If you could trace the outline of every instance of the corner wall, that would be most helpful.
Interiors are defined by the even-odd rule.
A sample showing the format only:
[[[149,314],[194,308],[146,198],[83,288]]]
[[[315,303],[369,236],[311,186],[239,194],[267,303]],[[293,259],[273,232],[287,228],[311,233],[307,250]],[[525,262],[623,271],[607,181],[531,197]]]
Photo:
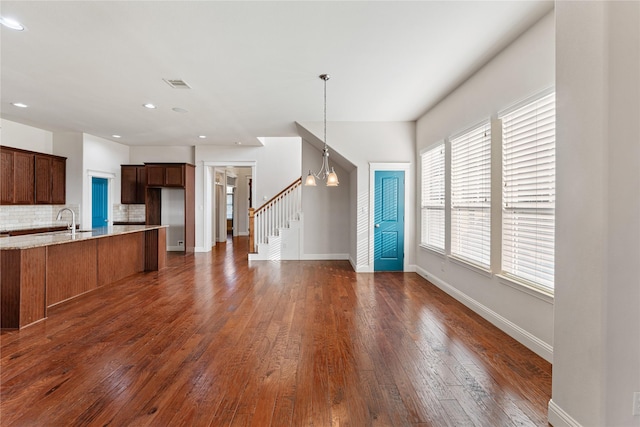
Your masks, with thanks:
[[[339,180],[339,187],[327,187],[324,182],[317,180],[316,187],[305,187],[304,182],[309,170],[317,172],[320,166],[322,158],[322,152],[303,140],[302,147],[302,211],[304,215],[304,228],[302,232],[302,238],[301,259],[348,259],[349,254],[350,218],[349,212],[350,206],[349,196],[350,184],[350,177],[346,170],[341,167],[330,158],[330,167],[334,167]]]
[[[556,259],[555,338],[552,399],[549,406],[549,421],[555,426],[640,426],[640,416],[632,416],[633,392],[640,392],[640,2],[556,2],[557,63],[557,154]]]

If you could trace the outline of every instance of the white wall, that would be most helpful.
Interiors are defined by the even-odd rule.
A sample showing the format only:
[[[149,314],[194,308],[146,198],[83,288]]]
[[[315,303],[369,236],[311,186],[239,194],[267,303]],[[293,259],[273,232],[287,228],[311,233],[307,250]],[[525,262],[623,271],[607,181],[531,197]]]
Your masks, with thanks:
[[[209,251],[211,247],[211,229],[210,221],[206,221],[210,216],[205,213],[205,209],[211,209],[211,183],[204,182],[210,174],[204,169],[210,167],[205,164],[210,163],[218,165],[239,166],[255,165],[254,188],[254,207],[257,208],[301,176],[301,137],[286,137],[278,138],[263,138],[264,146],[260,147],[238,146],[195,146],[196,182],[196,251]]]
[[[168,225],[166,240],[167,249],[171,251],[184,251],[185,231],[185,219],[184,206],[185,200],[184,189],[178,188],[161,188],[161,225]],[[181,240],[183,245],[178,245]]]
[[[493,115],[515,103],[554,85],[555,76],[554,37],[554,18],[552,13],[545,17],[487,64],[463,84],[418,120],[416,154],[418,161],[421,150]],[[495,276],[484,275],[453,262],[448,258],[418,246],[417,253],[418,272],[473,309],[539,354],[550,361],[552,354],[553,332],[553,302],[506,285]],[[417,222],[415,235],[420,236],[420,201],[418,197],[415,205]],[[418,167],[418,180],[421,172]]]
[[[357,213],[356,225],[350,224],[350,237],[355,236],[355,245],[351,242],[349,256],[352,264],[358,272],[373,272],[373,256],[369,248],[370,239],[373,235],[373,228],[369,220],[370,186],[370,162],[387,163],[402,162],[411,164],[410,169],[405,178],[405,183],[408,187],[410,196],[407,201],[407,206],[415,206],[415,122],[329,122],[327,126],[330,130],[331,140],[330,148],[356,166],[356,196],[350,191],[350,207],[346,215]],[[411,270],[415,262],[415,221],[413,209],[405,209],[405,265]],[[297,124],[320,140],[323,133],[323,122],[304,122]],[[307,224],[305,212],[305,228]]]
[[[125,145],[114,142],[88,134],[83,134],[83,186],[81,208],[81,220],[82,228],[91,228],[91,202],[92,198],[91,189],[91,180],[93,176],[101,177],[109,179],[109,203],[108,212],[112,215],[114,203],[119,203],[121,190],[120,183],[121,165],[129,163],[129,147]],[[112,225],[112,218],[110,217],[110,222]]]
[[[194,147],[186,146],[131,146],[129,162],[131,164],[141,164],[154,162],[163,163],[188,163],[195,164],[195,158]]]
[[[23,149],[48,154],[54,154],[53,149],[53,134],[52,132],[3,119],[0,119],[0,145]]]
[[[330,155],[330,166],[334,168],[339,180],[339,187],[327,187],[323,181],[317,180],[316,187],[302,187],[302,211],[304,215],[304,229],[302,235],[303,241],[301,259],[348,259],[349,254],[351,229],[350,222],[350,174],[336,163],[332,161]],[[318,171],[322,158],[322,152],[303,140],[302,149],[302,172],[303,184],[309,170]]]
[[[549,406],[549,420],[555,427],[572,425],[595,426],[640,426],[640,416],[632,416],[632,392],[640,392],[640,32],[640,2],[556,2],[557,70],[557,178],[556,253],[555,338],[552,400]]]
[[[53,153],[67,158],[66,163],[66,200],[67,204],[74,204],[81,205],[82,199],[83,154],[84,150],[83,137],[82,133],[76,132],[55,132],[53,135]]]
[[[234,235],[238,235],[243,236],[248,235],[248,211],[249,207],[248,178],[251,178],[251,168],[234,168],[233,171],[237,176],[235,196],[235,203],[234,220],[235,224]]]

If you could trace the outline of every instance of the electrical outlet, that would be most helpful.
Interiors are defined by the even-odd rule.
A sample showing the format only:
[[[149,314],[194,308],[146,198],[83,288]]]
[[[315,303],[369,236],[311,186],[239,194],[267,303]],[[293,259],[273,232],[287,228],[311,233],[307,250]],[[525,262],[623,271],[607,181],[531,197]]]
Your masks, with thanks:
[[[179,241],[178,242],[178,246],[184,246],[184,242],[181,240]]]
[[[632,415],[635,416],[640,416],[640,392],[634,392],[633,397],[633,410]]]

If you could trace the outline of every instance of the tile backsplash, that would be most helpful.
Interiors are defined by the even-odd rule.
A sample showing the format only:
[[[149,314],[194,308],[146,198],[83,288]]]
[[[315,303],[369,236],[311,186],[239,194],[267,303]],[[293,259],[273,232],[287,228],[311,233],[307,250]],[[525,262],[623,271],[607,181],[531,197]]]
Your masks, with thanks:
[[[65,207],[71,208],[76,214],[76,220],[79,224],[79,204],[68,204],[66,205],[0,205],[0,231],[23,229],[54,226],[63,226],[70,222],[69,213],[64,213],[62,221],[56,221],[56,217],[59,210]],[[117,222],[145,222],[145,205],[123,205],[117,204],[113,206],[112,221]]]
[[[116,204],[113,208],[113,222],[145,222],[145,205],[128,205]]]
[[[62,221],[56,221],[56,217],[59,210],[65,207],[71,208],[75,213],[77,218],[79,218],[79,205],[75,204],[69,204],[67,205],[4,205],[0,206],[0,231],[32,228],[45,227],[57,225],[64,225],[70,222],[70,217],[69,213],[65,213]]]

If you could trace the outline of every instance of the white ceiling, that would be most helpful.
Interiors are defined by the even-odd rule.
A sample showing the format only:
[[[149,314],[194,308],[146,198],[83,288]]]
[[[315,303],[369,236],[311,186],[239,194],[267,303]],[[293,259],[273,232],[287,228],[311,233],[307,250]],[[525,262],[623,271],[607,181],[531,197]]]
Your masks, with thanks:
[[[297,135],[296,121],[321,121],[323,112],[323,83],[317,75],[328,72],[328,121],[414,121],[520,34],[553,8],[553,1],[413,1],[409,2],[357,1],[257,1],[1,1],[1,16],[17,18],[28,28],[20,33],[3,27],[1,31],[1,117],[49,130],[84,132],[112,140],[111,134],[123,135],[119,142],[129,145],[259,144],[258,137]],[[172,89],[163,79],[183,79],[193,88],[189,90]],[[153,111],[142,107],[148,101],[159,106]],[[30,105],[25,110],[13,106],[12,101]],[[173,107],[185,108],[189,113],[174,113]]]

